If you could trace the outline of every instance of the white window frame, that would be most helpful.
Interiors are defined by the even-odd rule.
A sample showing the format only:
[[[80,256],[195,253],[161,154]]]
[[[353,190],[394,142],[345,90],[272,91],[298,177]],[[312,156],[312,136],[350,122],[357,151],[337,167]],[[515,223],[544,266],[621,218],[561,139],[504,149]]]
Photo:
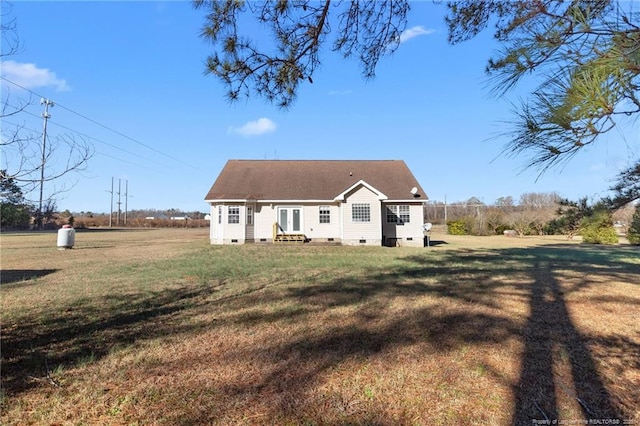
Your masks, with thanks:
[[[246,225],[253,225],[254,223],[253,218],[254,220],[254,210],[253,205],[247,205],[246,208]]]
[[[322,205],[324,206],[319,206],[319,223],[322,224],[330,224],[331,222],[331,208],[330,206]]]
[[[239,224],[240,222],[240,206],[228,206],[227,209],[227,223],[230,224]]]
[[[387,205],[386,208],[386,222],[401,225],[405,223],[410,223],[410,205]]]
[[[351,209],[352,223],[371,223],[371,210],[370,203],[353,203]]]
[[[223,212],[223,207],[222,205],[218,205],[218,224],[222,224]]]

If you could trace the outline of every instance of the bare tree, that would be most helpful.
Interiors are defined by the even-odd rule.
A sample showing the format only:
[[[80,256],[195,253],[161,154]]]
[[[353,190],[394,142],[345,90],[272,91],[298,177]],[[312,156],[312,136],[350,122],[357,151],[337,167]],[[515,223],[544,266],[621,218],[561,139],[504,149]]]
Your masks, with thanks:
[[[519,209],[521,214],[529,219],[529,228],[540,235],[544,235],[544,228],[550,221],[556,217],[561,198],[556,192],[546,193],[523,193],[520,198]]]
[[[530,232],[531,228],[531,223],[532,217],[530,211],[520,209],[511,212],[507,215],[506,220],[507,224],[514,230],[517,232],[519,237],[522,237]]]
[[[2,105],[0,109],[0,120],[2,120],[0,147],[3,153],[0,167],[3,171],[3,178],[10,179],[18,185],[27,199],[29,194],[42,185],[55,183],[47,189],[47,196],[43,199],[42,207],[36,214],[36,223],[42,226],[44,213],[56,204],[54,199],[74,185],[67,182],[62,182],[63,177],[86,170],[89,159],[94,155],[94,147],[87,139],[68,134],[51,137],[29,129],[22,117],[28,113],[27,109],[34,104],[31,91],[26,99],[20,98],[15,92],[22,93],[19,86],[3,77],[3,83],[14,84],[15,91],[3,86]],[[2,21],[1,25],[2,47],[2,59],[18,52],[20,47],[15,18],[12,16],[10,3],[1,2]]]
[[[614,223],[622,232],[626,234],[629,227],[632,221],[633,216],[636,208],[632,203],[630,203],[622,207],[613,211],[612,215],[612,219]]]
[[[541,210],[551,208],[556,210],[561,199],[560,195],[555,192],[545,193],[532,192],[530,193],[524,193],[520,196],[519,205],[526,208],[536,210]]]
[[[16,19],[12,12],[12,5],[6,1],[0,2],[0,32],[1,36],[0,61],[16,54],[20,51],[20,44],[17,32],[17,28]],[[0,118],[3,122],[3,131],[0,146],[4,151],[6,145],[13,142],[20,144],[27,143],[21,135],[18,128],[13,131],[5,134],[5,119],[12,117],[17,116],[25,110],[28,106],[32,104],[32,99],[25,100],[13,97],[14,106],[10,103],[11,95],[11,88],[3,86],[0,113]]]
[[[491,206],[486,209],[484,213],[486,226],[491,232],[491,234],[496,234],[501,226],[505,225],[507,215],[510,210],[505,209],[500,207]]]
[[[508,210],[512,209],[514,206],[514,200],[512,196],[505,196],[497,199],[494,205],[503,209]]]
[[[0,5],[0,29],[2,33],[0,54],[0,58],[8,57],[14,55],[20,51],[20,41],[17,32],[16,18],[13,14],[11,3],[4,1]]]

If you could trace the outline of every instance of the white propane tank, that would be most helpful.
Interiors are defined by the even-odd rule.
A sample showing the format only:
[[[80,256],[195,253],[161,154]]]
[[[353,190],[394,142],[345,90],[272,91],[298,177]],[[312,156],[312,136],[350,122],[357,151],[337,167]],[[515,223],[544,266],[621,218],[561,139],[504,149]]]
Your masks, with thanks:
[[[65,225],[60,229],[58,230],[57,241],[57,246],[59,250],[68,249],[72,248],[74,244],[75,240],[75,230],[69,225]]]

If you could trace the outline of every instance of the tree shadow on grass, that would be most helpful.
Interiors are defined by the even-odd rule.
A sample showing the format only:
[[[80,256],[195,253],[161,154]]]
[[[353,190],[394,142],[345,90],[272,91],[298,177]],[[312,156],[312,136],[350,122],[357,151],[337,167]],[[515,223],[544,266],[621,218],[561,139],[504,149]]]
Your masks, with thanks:
[[[513,390],[513,424],[531,424],[533,419],[552,418],[560,416],[556,400],[559,391],[554,374],[554,359],[550,354],[559,346],[567,352],[574,383],[565,383],[581,402],[584,418],[618,418],[631,413],[612,396],[596,365],[592,344],[603,346],[633,368],[638,368],[639,346],[634,340],[610,336],[585,336],[574,323],[567,308],[567,295],[599,284],[589,276],[603,275],[622,282],[639,283],[640,265],[629,259],[629,251],[612,248],[586,249],[562,246],[541,248],[485,250],[459,250],[443,253],[429,251],[402,257],[389,269],[374,266],[364,275],[347,274],[337,279],[323,279],[321,275],[292,283],[277,291],[266,287],[215,301],[211,300],[212,286],[186,286],[176,289],[137,295],[113,295],[104,299],[103,310],[93,301],[58,312],[48,312],[43,324],[37,317],[17,324],[3,324],[2,345],[3,371],[2,384],[8,394],[18,394],[32,387],[27,376],[43,377],[48,366],[76,364],[89,356],[100,359],[115,347],[133,344],[140,340],[210,329],[230,323],[244,326],[248,333],[259,333],[261,328],[282,321],[307,323],[308,332],[281,335],[281,339],[242,344],[214,359],[202,354],[202,360],[183,361],[178,367],[192,374],[193,365],[207,365],[224,360],[263,366],[259,376],[249,377],[243,372],[232,374],[215,390],[226,397],[225,403],[184,407],[184,400],[193,390],[182,389],[175,398],[178,410],[168,421],[175,424],[214,423],[234,416],[234,407],[267,404],[266,423],[284,422],[303,423],[313,419],[322,424],[386,424],[411,423],[411,418],[392,417],[374,402],[362,402],[360,411],[349,411],[350,403],[311,393],[325,374],[351,360],[367,359],[412,345],[421,345],[423,355],[448,353],[469,346],[506,343],[515,339],[522,344],[521,365],[518,381],[508,384]],[[176,326],[174,318],[213,308],[214,304],[224,304],[227,320]],[[349,311],[347,322],[312,324],[314,314],[343,310]],[[502,298],[510,298],[529,308],[521,319],[503,307]],[[559,282],[565,271],[585,275],[570,287]],[[390,314],[387,308],[405,300],[407,308]],[[427,296],[432,303],[427,306],[411,305],[412,301]],[[620,298],[620,303],[633,303],[633,298]]]
[[[531,424],[533,420],[556,420],[560,417],[556,395],[564,391],[556,385],[560,380],[554,373],[554,363],[553,354],[564,349],[569,359],[573,381],[572,393],[579,403],[584,419],[621,419],[621,412],[615,405],[597,370],[595,361],[585,340],[573,323],[568,311],[560,286],[552,271],[552,265],[540,260],[533,265],[532,272],[535,280],[530,291],[530,314],[523,331],[523,338],[525,346],[519,381],[515,389],[515,411],[512,424]]]
[[[637,370],[640,365],[640,345],[627,339],[583,335],[575,325],[567,307],[566,295],[598,284],[592,276],[604,276],[622,283],[640,285],[640,264],[634,260],[637,250],[627,247],[604,247],[555,245],[531,249],[490,250],[491,254],[499,253],[501,258],[516,259],[525,264],[533,283],[527,286],[529,313],[526,323],[519,333],[524,344],[519,381],[514,388],[515,396],[512,424],[531,424],[535,420],[556,420],[562,417],[557,403],[559,393],[565,393],[578,402],[584,419],[607,419],[623,421],[623,408],[617,404],[605,385],[588,343],[608,347],[609,352],[625,353],[625,363]],[[570,367],[572,383],[565,382],[554,373],[554,353],[565,353]],[[596,303],[601,301],[614,302],[637,308],[638,299],[624,296],[607,296],[590,297]],[[558,278],[563,275],[563,270],[581,274],[582,278],[575,285],[561,286]],[[482,262],[483,257],[489,259],[490,255],[480,252],[467,257],[470,262]],[[451,291],[445,291],[443,295],[452,297]]]
[[[409,418],[393,417],[377,404],[357,395],[360,389],[353,389],[355,395],[336,399],[336,395],[311,395],[309,391],[315,387],[323,374],[349,361],[370,359],[396,349],[426,342],[436,342],[419,356],[427,357],[433,354],[454,350],[463,344],[486,343],[501,343],[517,330],[513,322],[508,319],[473,313],[444,315],[437,314],[426,308],[408,313],[378,327],[371,327],[366,325],[346,327],[338,326],[305,336],[292,339],[284,345],[277,343],[260,347],[262,361],[272,366],[265,375],[249,381],[242,377],[228,382],[219,390],[239,401],[249,401],[249,405],[257,405],[266,399],[272,399],[268,423],[280,421],[289,424],[347,424],[386,425],[412,423]],[[239,348],[226,354],[229,359],[252,359],[256,348]],[[206,413],[193,413],[181,419],[180,424],[192,424],[196,418],[212,421]],[[474,327],[482,327],[485,331],[479,335]]]
[[[176,329],[170,320],[173,315],[201,304],[212,291],[211,287],[191,286],[150,293],[106,296],[98,303],[94,300],[85,302],[81,301],[62,310],[46,310],[36,318],[21,319],[19,323],[2,323],[2,388],[10,395],[16,395],[36,385],[34,379],[48,377],[52,369],[61,366],[71,367],[88,359],[98,360],[117,348],[133,344],[137,341],[172,334]]]
[[[299,307],[295,314],[303,320],[306,313],[335,308],[355,308],[354,323],[310,330],[308,334],[289,339],[286,344],[278,343],[257,347],[241,347],[226,355],[235,359],[252,359],[259,350],[273,368],[260,378],[227,382],[222,391],[244,401],[253,399],[256,404],[264,398],[273,398],[270,418],[303,423],[317,417],[324,424],[344,424],[344,420],[331,420],[326,411],[327,401],[310,401],[305,396],[324,373],[351,359],[368,359],[389,351],[416,344],[426,345],[432,353],[447,353],[469,345],[502,344],[514,339],[522,343],[519,380],[508,384],[513,391],[512,424],[532,424],[532,420],[557,419],[563,415],[556,402],[560,393],[570,394],[578,403],[584,419],[619,419],[633,414],[610,393],[611,377],[606,386],[589,345],[607,345],[609,351],[625,355],[625,364],[634,366],[633,359],[640,354],[640,345],[632,340],[601,336],[587,336],[580,332],[569,313],[566,300],[567,292],[572,293],[598,284],[589,275],[603,275],[623,283],[640,284],[640,267],[624,248],[578,248],[559,245],[541,248],[455,251],[443,256],[418,255],[401,258],[405,263],[391,270],[374,269],[368,276],[347,276],[339,279],[290,287],[286,297],[296,302]],[[488,309],[481,312],[472,309],[452,312],[432,307],[412,308],[390,319],[384,309],[394,300],[411,300],[422,296],[457,302],[459,307],[478,305]],[[347,420],[348,424],[389,424],[399,422],[385,415],[382,407],[367,406],[368,417],[356,416]],[[528,306],[528,313],[520,321],[502,309],[503,297],[510,297]],[[556,372],[558,360],[552,355],[559,351],[567,355],[564,361],[571,371],[572,381],[561,382]],[[578,284],[568,287],[560,285],[559,277],[568,271],[586,275]],[[180,419],[185,424],[192,420],[206,418],[206,412],[194,413]],[[260,312],[251,313],[251,325],[260,327]],[[620,303],[634,303],[633,299],[621,297]],[[270,314],[264,317],[265,322],[278,320]]]
[[[13,284],[25,281],[27,285],[31,284],[35,282],[37,278],[43,277],[58,271],[58,269],[32,269],[28,270],[20,269],[4,269],[0,271],[0,285],[4,286]]]

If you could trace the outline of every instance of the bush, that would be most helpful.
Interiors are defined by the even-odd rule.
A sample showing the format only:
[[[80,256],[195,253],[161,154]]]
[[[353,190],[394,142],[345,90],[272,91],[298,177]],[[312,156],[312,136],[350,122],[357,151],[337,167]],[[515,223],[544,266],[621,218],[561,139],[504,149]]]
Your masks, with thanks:
[[[504,231],[511,230],[511,228],[509,225],[503,224],[499,226],[498,226],[495,231],[496,235],[504,235]]]
[[[591,244],[616,244],[619,242],[618,237],[616,230],[612,226],[606,227],[588,226],[582,230],[581,234],[583,239],[583,242]]]
[[[557,218],[550,221],[545,225],[544,232],[547,235],[564,235],[567,228],[567,221],[564,217],[562,218]]]
[[[630,243],[634,245],[640,245],[640,207],[636,207],[635,211],[632,218],[631,223],[627,232],[627,237]]]
[[[618,236],[613,224],[611,212],[607,206],[603,203],[597,203],[591,210],[591,214],[583,216],[580,222],[580,236],[582,234],[583,242],[593,244],[618,244]]]
[[[466,225],[464,220],[452,220],[447,222],[448,232],[451,235],[467,235]]]

